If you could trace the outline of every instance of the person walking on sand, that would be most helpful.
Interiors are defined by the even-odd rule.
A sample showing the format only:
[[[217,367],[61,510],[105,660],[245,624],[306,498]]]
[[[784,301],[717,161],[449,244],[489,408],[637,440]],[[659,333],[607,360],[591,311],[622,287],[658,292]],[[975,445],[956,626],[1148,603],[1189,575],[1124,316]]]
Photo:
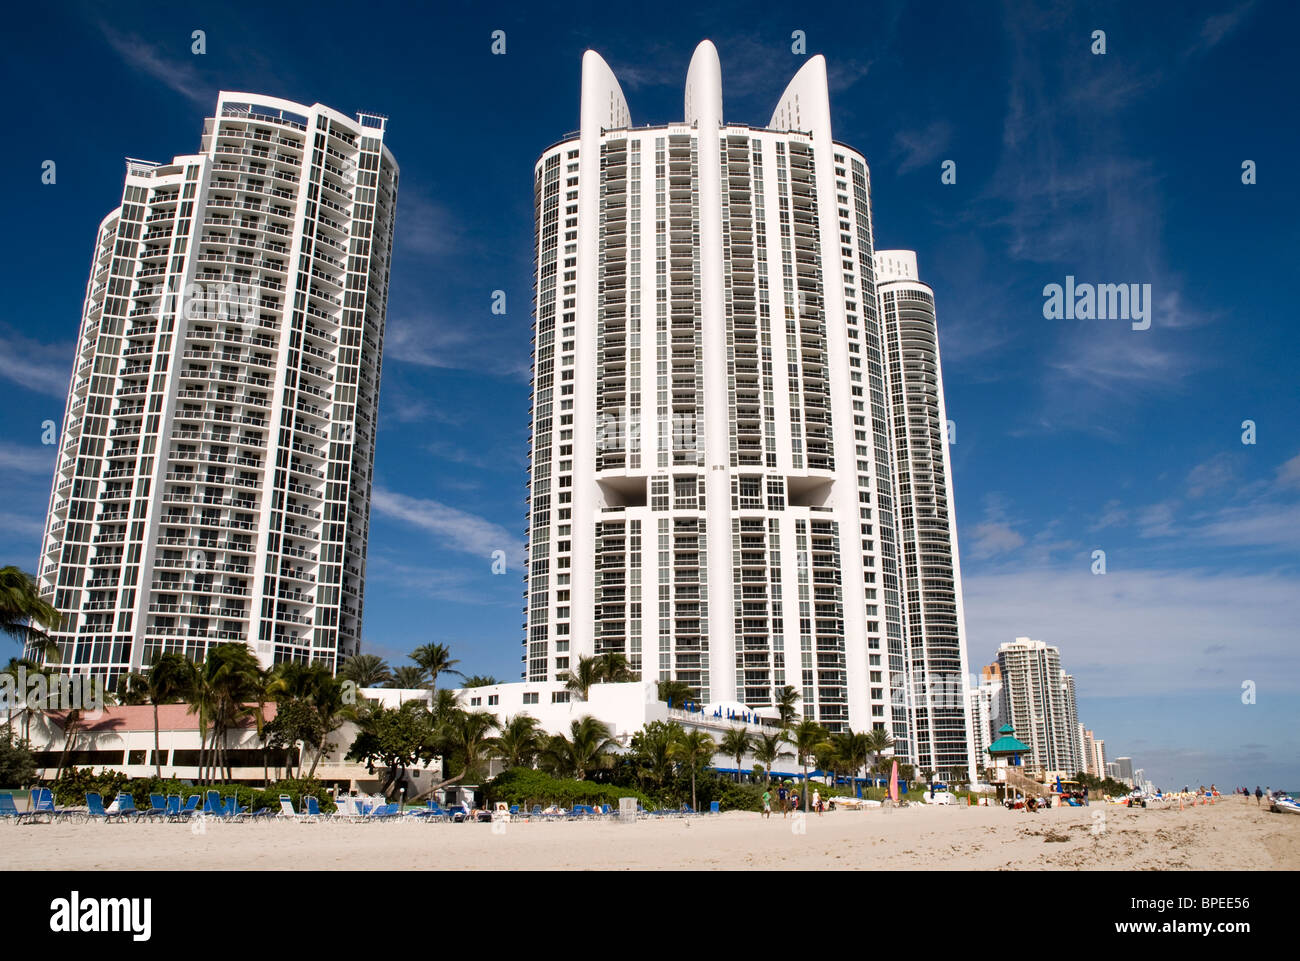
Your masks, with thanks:
[[[1263,792],[1259,786],[1257,785],[1254,793],[1257,801],[1257,806],[1261,805],[1262,801]]]
[[[789,812],[788,797],[788,793],[784,784],[781,784],[778,789],[778,801],[783,813],[783,820],[787,817]]]
[[[771,814],[771,794],[770,789],[765,789],[762,796],[762,816],[765,818],[770,818]]]

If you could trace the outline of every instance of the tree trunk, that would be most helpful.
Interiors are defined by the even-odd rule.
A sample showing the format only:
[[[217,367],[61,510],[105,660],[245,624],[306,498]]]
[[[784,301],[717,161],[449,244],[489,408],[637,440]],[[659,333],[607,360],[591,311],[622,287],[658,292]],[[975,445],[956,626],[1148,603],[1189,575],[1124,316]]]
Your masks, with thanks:
[[[70,712],[66,721],[68,725],[66,733],[65,743],[56,772],[56,781],[60,778],[64,768],[77,734],[77,726],[78,720],[73,713]]]
[[[314,754],[313,755],[313,762],[307,776],[308,780],[313,777],[318,764],[324,752],[324,744],[320,745],[313,745]]]
[[[413,803],[422,799],[436,791],[448,785],[460,782],[464,776],[464,771],[462,773],[453,777],[444,780],[427,788],[423,791],[407,799],[409,803]]]
[[[208,753],[207,734],[207,729],[206,720],[200,717],[200,735],[201,739],[200,744],[199,758],[198,779],[200,785],[206,784],[207,757]]]
[[[154,752],[155,772],[155,777],[161,779],[159,751],[160,738],[159,737],[159,725],[158,706],[156,701],[153,706],[153,711],[155,734],[155,748]]]

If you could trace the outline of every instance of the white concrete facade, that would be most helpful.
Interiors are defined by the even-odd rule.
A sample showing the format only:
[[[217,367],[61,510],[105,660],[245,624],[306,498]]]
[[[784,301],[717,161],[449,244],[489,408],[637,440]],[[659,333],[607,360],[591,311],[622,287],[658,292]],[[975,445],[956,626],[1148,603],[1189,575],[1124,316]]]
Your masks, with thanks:
[[[833,730],[887,728],[904,758],[917,758],[907,691],[931,689],[908,672],[942,671],[954,687],[945,715],[926,707],[926,755],[972,776],[963,630],[949,630],[958,646],[909,659],[894,473],[895,443],[875,275],[868,166],[862,154],[833,140],[824,58],[812,56],[789,84],[766,128],[724,121],[718,53],[707,40],[696,49],[687,73],[682,122],[636,127],[614,74],[592,50],[583,57],[580,131],[544,151],[535,167],[536,277],[528,568],[522,677],[529,682],[560,681],[581,656],[617,650],[647,679],[685,680],[704,701],[735,701],[761,709],[787,684],[801,692],[803,713]],[[950,511],[942,515],[953,570],[941,575],[960,598]],[[940,472],[944,505],[952,503],[946,459]]]
[[[336,662],[359,649],[378,397],[398,170],[384,139],[386,118],[365,112],[352,119],[320,104],[310,106],[256,94],[221,92],[215,115],[205,122],[201,151],[160,164],[129,160],[121,204],[101,224],[92,262],[38,572],[40,591],[67,618],[51,632],[62,650],[61,670],[114,678],[146,666],[162,651],[179,651],[197,660],[218,642],[245,641],[264,665],[288,659]]]
[[[901,613],[906,637],[907,682],[914,757],[920,770],[968,771],[973,779],[981,754],[972,748],[984,735],[974,732],[966,698],[958,697],[968,678],[967,645],[949,445],[951,440],[943,387],[934,291],[920,280],[915,252],[904,250],[884,250],[875,253],[876,275],[891,426],[894,446],[892,464],[902,582],[909,598]]]
[[[719,53],[705,41],[687,69],[682,123],[634,127],[616,76],[594,51],[582,59],[580,131],[545,150],[536,164],[537,282],[523,679],[558,682],[583,655],[622,652],[645,679],[683,679],[705,700],[768,707],[785,684],[801,692],[803,713],[835,731],[887,727],[904,758],[918,758],[908,691],[934,689],[908,673],[942,672],[953,690],[944,710],[926,705],[926,756],[972,776],[964,630],[949,629],[958,646],[909,658],[893,463],[895,447],[872,245],[870,178],[865,157],[833,139],[824,58],[813,56],[790,82],[765,128],[724,121]],[[958,597],[956,534],[946,510],[949,595]],[[950,506],[950,473],[946,459],[933,474]]]

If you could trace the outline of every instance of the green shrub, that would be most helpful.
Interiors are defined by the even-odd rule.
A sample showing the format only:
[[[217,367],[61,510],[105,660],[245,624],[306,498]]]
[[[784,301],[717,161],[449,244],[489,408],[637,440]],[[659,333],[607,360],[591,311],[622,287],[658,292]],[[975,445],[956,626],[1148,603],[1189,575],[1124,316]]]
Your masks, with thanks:
[[[91,768],[78,769],[71,767],[64,770],[59,778],[50,783],[56,805],[61,806],[77,806],[86,805],[86,793],[99,793],[106,804],[110,803],[120,791],[125,790],[131,779],[123,773],[106,770],[96,775]]]
[[[19,740],[11,741],[7,735],[0,738],[0,785],[26,788],[36,781],[36,766],[34,758],[26,742]]]
[[[635,797],[645,807],[653,807],[649,798],[635,788],[593,782],[557,778],[543,772],[521,767],[506,770],[483,786],[488,803],[503,802],[528,808],[535,804],[545,806],[556,804],[567,808],[576,803],[608,804],[617,809],[621,797]]]
[[[296,810],[301,811],[304,797],[315,796],[323,812],[333,812],[335,805],[328,791],[315,779],[297,779],[283,780],[264,788],[240,784],[223,784],[195,785],[176,780],[153,777],[132,779],[121,773],[108,771],[95,775],[90,768],[80,770],[71,768],[50,785],[54,792],[56,803],[61,806],[80,806],[86,804],[86,792],[99,793],[107,805],[122,791],[130,793],[137,808],[147,811],[151,806],[151,794],[159,794],[164,796],[179,795],[183,804],[193,795],[206,796],[208,791],[216,790],[224,802],[228,797],[235,796],[240,807],[253,811],[265,807],[278,812],[280,795],[288,794]]]

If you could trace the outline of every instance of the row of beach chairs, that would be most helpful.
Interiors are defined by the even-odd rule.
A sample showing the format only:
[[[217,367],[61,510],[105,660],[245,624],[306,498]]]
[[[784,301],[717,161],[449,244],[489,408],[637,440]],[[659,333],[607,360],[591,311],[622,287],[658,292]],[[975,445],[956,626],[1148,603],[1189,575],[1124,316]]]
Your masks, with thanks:
[[[307,797],[303,812],[296,812],[289,795],[281,795],[279,809],[261,808],[255,811],[242,807],[234,795],[223,799],[216,790],[191,795],[183,802],[180,795],[151,794],[149,809],[136,808],[132,794],[121,792],[111,805],[106,806],[100,793],[87,792],[85,807],[61,808],[56,806],[50,788],[31,789],[31,802],[27,811],[19,812],[11,793],[0,793],[0,820],[11,820],[17,823],[100,820],[105,823],[148,820],[179,822],[199,817],[230,821],[248,821],[261,819],[286,818],[297,820],[319,820],[324,816],[315,797]],[[369,816],[381,818],[395,814],[400,805],[389,805],[387,811],[367,810]]]
[[[0,819],[23,823],[100,820],[104,822],[153,821],[183,822],[200,816],[229,822],[280,819],[303,823],[335,822],[372,823],[399,819],[429,822],[459,823],[475,819],[477,814],[460,805],[445,809],[435,800],[430,800],[423,809],[404,812],[400,803],[384,803],[382,799],[340,797],[335,813],[323,813],[316,798],[308,796],[299,812],[288,795],[280,795],[278,811],[266,807],[253,811],[240,806],[236,797],[222,798],[217,790],[191,795],[183,803],[180,795],[151,794],[149,809],[136,808],[132,795],[120,792],[114,804],[106,806],[100,793],[88,793],[85,808],[57,808],[50,788],[36,788],[31,790],[31,804],[26,812],[18,812],[12,794],[0,792]],[[620,813],[609,804],[597,805],[574,804],[570,809],[544,808],[538,803],[525,812],[519,805],[498,805],[496,812],[476,812],[481,820],[500,818],[545,822],[614,819]],[[679,809],[647,810],[638,804],[637,818],[683,818],[697,815],[688,803]],[[710,813],[719,814],[717,801],[712,803]]]

